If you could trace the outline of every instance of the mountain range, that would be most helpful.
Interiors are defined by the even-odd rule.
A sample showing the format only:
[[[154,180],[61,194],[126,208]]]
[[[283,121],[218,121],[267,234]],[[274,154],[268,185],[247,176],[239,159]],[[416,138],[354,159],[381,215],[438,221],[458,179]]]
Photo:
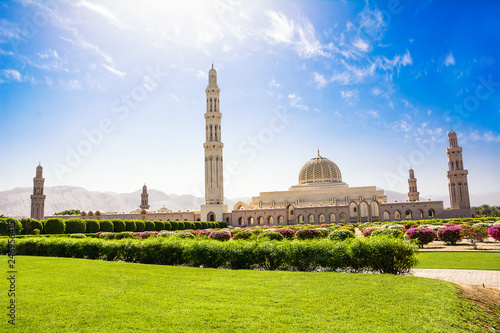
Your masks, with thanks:
[[[90,191],[81,187],[67,186],[45,187],[46,200],[45,207],[45,215],[49,215],[66,210],[75,209],[86,211],[129,212],[137,209],[140,204],[141,189],[131,193],[122,193]],[[205,198],[191,195],[168,194],[154,189],[148,189],[151,210],[157,210],[165,206],[173,211],[184,210],[199,210]],[[0,192],[0,215],[20,217],[28,217],[30,212],[30,197],[33,188],[21,187],[10,190]],[[490,194],[476,195],[471,194],[471,206],[479,206],[483,204],[500,205],[500,192],[488,193]],[[391,191],[385,191],[389,202],[397,201],[402,202],[407,201],[407,194]],[[246,198],[224,199],[230,210],[238,201],[251,202],[251,197]],[[443,201],[445,207],[449,207],[449,198],[445,196],[432,196],[433,200]],[[420,197],[422,201],[428,199],[424,197]]]

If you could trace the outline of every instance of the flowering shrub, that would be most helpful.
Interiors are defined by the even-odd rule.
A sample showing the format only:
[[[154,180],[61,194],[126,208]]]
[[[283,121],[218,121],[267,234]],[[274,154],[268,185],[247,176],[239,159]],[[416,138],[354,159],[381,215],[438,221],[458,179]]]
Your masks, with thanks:
[[[331,240],[336,240],[341,241],[345,240],[349,238],[355,238],[355,237],[354,233],[348,230],[343,229],[339,229],[331,232],[328,237]]]
[[[386,228],[388,229],[384,229],[374,230],[371,234],[371,236],[379,236],[383,235],[392,237],[397,238],[399,237],[402,238],[404,234],[403,231],[402,231],[398,229],[392,229]]]
[[[407,230],[405,228],[405,225],[399,224],[390,224],[383,226],[387,229],[403,230]]]
[[[462,235],[461,234],[462,228],[454,225],[449,225],[451,226],[446,226],[438,230],[437,234],[439,239],[439,240],[443,241],[448,244],[453,245],[454,245],[462,239]]]
[[[322,231],[323,237],[327,237],[329,234],[331,230],[330,230],[327,228],[319,227],[321,228],[317,228],[315,229],[320,231],[321,233]]]
[[[404,224],[404,228],[407,230],[409,229],[418,227],[418,224],[414,222],[408,222]]]
[[[488,229],[488,232],[491,237],[498,241],[500,241],[500,224],[494,224],[493,226]]]
[[[236,239],[249,239],[253,237],[253,233],[250,230],[246,229],[240,229],[236,231],[235,230],[233,238]]]
[[[363,230],[363,236],[365,237],[369,237],[372,233],[373,231],[381,229],[382,228],[374,227],[370,227]]]
[[[493,222],[480,222],[475,224],[472,226],[477,227],[484,227],[488,228],[492,226],[493,226]]]
[[[114,237],[115,239],[132,238],[133,238],[133,232],[129,232],[125,231],[126,232],[120,232],[115,234]]]
[[[194,239],[197,237],[191,232],[176,232],[178,233],[174,233],[174,236],[183,239]]]
[[[405,235],[407,239],[410,239],[415,240],[419,247],[423,248],[423,246],[435,240],[436,236],[436,232],[433,230],[429,228],[421,227],[417,227],[419,228],[411,228],[406,231]]]
[[[81,233],[74,233],[69,236],[72,238],[86,238],[85,234]]]
[[[280,233],[274,230],[267,230],[260,234],[257,239],[262,240],[276,240],[280,241],[284,239],[284,236]]]
[[[288,239],[292,239],[294,236],[295,235],[293,231],[287,228],[282,228],[282,229],[275,230],[282,235],[283,235],[283,237]]]
[[[208,237],[212,231],[210,230],[201,230],[197,231],[197,233],[198,237],[203,238],[208,238]]]
[[[175,232],[166,231],[162,231],[157,234],[157,237],[163,237],[165,238],[170,237],[176,234]]]
[[[226,241],[232,238],[231,232],[227,230],[215,230],[210,233],[209,238],[221,241]]]
[[[316,229],[312,229],[309,228],[305,229],[301,229],[296,232],[295,235],[297,238],[297,239],[301,240],[310,239],[319,238],[323,237],[323,233],[320,231]]]
[[[134,237],[137,237],[141,239],[145,239],[150,237],[152,236],[156,236],[157,234],[157,232],[145,231],[143,232],[138,232],[134,233]]]
[[[486,238],[488,237],[488,230],[486,227],[482,226],[475,226],[463,225],[462,228],[462,237],[468,240],[473,245],[474,249],[477,249],[477,242],[481,242]]]
[[[114,233],[112,232],[98,232],[96,235],[97,238],[106,239],[114,239]]]

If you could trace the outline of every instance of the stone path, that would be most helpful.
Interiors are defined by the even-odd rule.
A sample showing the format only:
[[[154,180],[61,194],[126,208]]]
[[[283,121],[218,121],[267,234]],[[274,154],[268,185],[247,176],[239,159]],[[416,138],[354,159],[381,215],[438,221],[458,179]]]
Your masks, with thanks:
[[[443,269],[411,269],[411,275],[418,277],[423,277],[428,278],[439,279],[459,284],[466,285],[483,286],[493,288],[500,288],[500,271],[474,270]]]

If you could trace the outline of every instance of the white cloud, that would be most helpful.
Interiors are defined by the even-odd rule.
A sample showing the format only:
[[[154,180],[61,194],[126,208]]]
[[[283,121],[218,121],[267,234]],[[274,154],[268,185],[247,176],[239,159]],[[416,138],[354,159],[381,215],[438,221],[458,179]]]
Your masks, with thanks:
[[[302,98],[298,96],[294,93],[290,94],[289,93],[288,97],[290,100],[290,106],[305,110],[309,110],[309,108],[308,106],[303,104],[303,102]]]
[[[360,51],[365,52],[369,50],[370,46],[369,44],[362,39],[360,38],[358,38],[354,43],[353,41],[353,46],[354,46],[360,50]]]
[[[277,83],[274,77],[268,84],[271,87],[280,88],[281,86],[281,84]]]
[[[451,51],[450,51],[446,57],[444,61],[445,66],[448,66],[455,65],[455,59]]]
[[[70,80],[67,84],[67,88],[71,90],[81,90],[82,88],[81,84],[79,80],[73,79],[74,80]]]
[[[368,115],[369,115],[376,119],[380,119],[379,112],[374,110],[370,110],[369,112],[368,110]]]
[[[5,79],[13,81],[21,82],[22,80],[22,76],[17,70],[13,69],[5,69],[1,71]]]
[[[123,23],[110,11],[105,7],[99,4],[89,2],[85,0],[83,0],[76,4],[76,6],[83,7],[103,16],[108,19],[111,23],[120,28],[130,30],[131,28],[130,26]]]
[[[302,19],[300,23],[288,18],[281,12],[268,11],[267,14],[270,19],[271,27],[263,31],[265,35],[269,36],[271,41],[277,44],[282,43],[292,45],[300,56],[304,58],[309,58],[316,55],[325,55],[322,45],[316,37],[316,33],[314,28],[308,19]]]
[[[112,73],[122,78],[126,76],[126,73],[118,70],[111,66],[105,65],[107,64],[102,64],[102,66]]]
[[[356,89],[351,90],[341,91],[341,95],[344,100],[346,100],[347,103],[352,106],[357,104],[356,103],[359,101],[359,91]]]
[[[328,82],[327,81],[324,76],[318,73],[314,73],[314,81],[317,85],[318,88],[322,88],[327,85]]]

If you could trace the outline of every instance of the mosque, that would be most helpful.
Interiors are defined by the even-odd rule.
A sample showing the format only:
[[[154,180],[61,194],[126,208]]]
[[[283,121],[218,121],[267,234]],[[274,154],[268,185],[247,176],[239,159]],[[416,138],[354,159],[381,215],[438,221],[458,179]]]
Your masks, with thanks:
[[[458,144],[457,135],[453,130],[448,134],[449,144],[447,150],[449,169],[447,173],[451,209],[444,210],[443,201],[420,201],[414,170],[410,168],[408,181],[409,187],[407,202],[388,202],[383,190],[377,189],[376,186],[350,187],[343,181],[341,171],[334,162],[318,154],[304,164],[299,173],[297,185],[293,185],[286,191],[262,192],[249,203],[239,202],[229,211],[228,206],[224,204],[223,185],[223,145],[221,138],[220,90],[217,83],[217,73],[212,64],[208,77],[209,81],[206,90],[206,111],[204,115],[206,123],[206,140],[204,144],[205,178],[205,204],[201,206],[199,211],[185,211],[173,212],[164,207],[157,211],[149,211],[147,188],[144,184],[139,210],[126,214],[109,214],[98,211],[81,212],[81,219],[123,219],[201,221],[224,221],[233,226],[270,225],[291,225],[305,223],[343,223],[399,221],[418,219],[475,217],[474,210],[470,208],[470,203],[467,180],[468,171],[463,169],[462,149]],[[31,217],[39,220],[50,217],[44,215],[44,206],[45,196],[43,192],[44,181],[41,165],[38,165],[34,182],[34,190],[31,199]],[[64,218],[72,218],[75,216],[57,216]]]

